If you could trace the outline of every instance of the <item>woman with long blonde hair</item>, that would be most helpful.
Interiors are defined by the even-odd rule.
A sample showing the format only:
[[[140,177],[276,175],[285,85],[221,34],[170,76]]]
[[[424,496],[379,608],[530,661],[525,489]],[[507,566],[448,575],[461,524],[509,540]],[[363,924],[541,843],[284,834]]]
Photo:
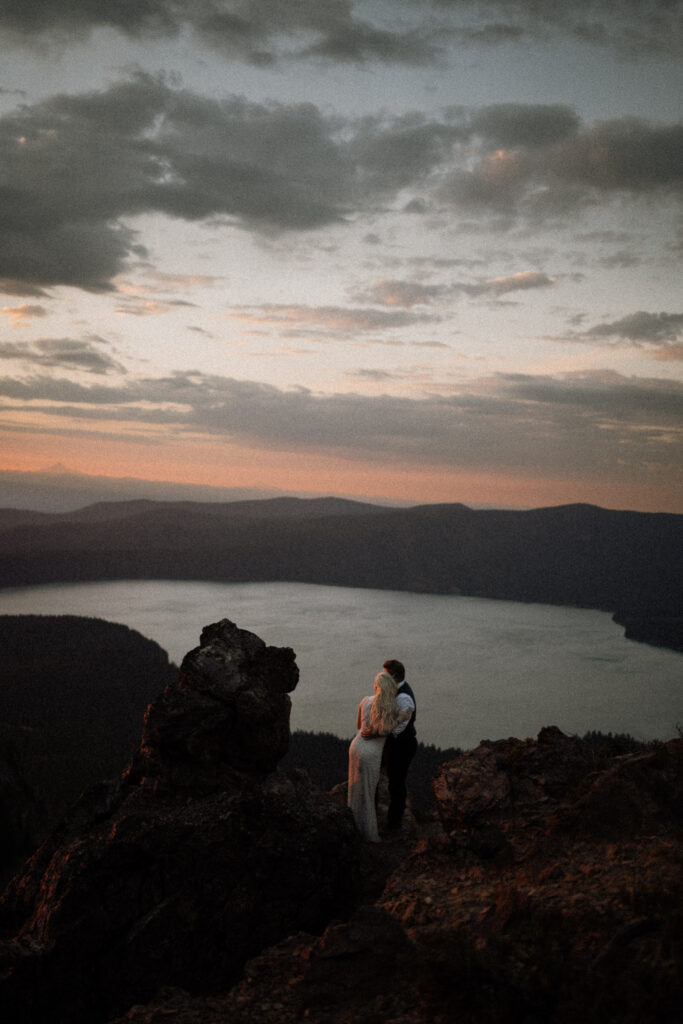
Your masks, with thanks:
[[[356,725],[358,730],[349,748],[349,768],[347,802],[353,814],[357,827],[366,840],[379,843],[379,837],[375,802],[380,773],[383,749],[386,738],[399,722],[396,701],[397,683],[388,672],[382,671],[374,679],[374,695],[364,697],[359,704]]]

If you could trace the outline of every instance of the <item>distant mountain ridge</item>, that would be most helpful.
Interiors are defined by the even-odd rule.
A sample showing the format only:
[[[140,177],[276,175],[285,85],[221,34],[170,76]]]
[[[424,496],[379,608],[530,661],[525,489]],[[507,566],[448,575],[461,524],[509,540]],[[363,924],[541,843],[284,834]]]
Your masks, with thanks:
[[[611,611],[632,637],[682,649],[683,583],[683,515],[608,510],[581,504],[526,510],[476,510],[460,504],[389,507],[333,498],[276,498],[222,503],[135,501],[98,503],[73,512],[52,514],[0,509],[0,585],[5,587],[46,583],[123,579],[207,580],[233,582],[286,581],[460,595],[593,608]]]

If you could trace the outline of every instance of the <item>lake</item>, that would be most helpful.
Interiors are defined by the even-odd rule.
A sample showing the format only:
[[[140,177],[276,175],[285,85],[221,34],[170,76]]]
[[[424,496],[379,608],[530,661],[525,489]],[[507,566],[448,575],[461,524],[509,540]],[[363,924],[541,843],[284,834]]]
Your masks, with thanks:
[[[197,646],[202,626],[226,618],[259,635],[267,644],[293,647],[302,677],[292,697],[292,728],[353,736],[357,701],[372,690],[372,679],[387,657],[403,660],[418,700],[418,729],[420,741],[438,746],[472,748],[482,739],[535,736],[545,725],[557,725],[567,733],[627,732],[641,739],[672,738],[683,719],[683,655],[626,640],[608,612],[471,598],[287,583],[220,583],[157,581],[119,581],[102,583],[62,584],[0,591],[0,614],[68,614],[93,616],[130,626],[161,645],[178,665],[187,651]]]

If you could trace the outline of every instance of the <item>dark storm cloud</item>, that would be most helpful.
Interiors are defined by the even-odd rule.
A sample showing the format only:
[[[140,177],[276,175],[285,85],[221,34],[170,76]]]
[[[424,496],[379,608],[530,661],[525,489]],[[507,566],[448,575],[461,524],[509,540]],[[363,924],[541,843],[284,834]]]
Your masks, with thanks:
[[[466,44],[472,44],[490,47],[521,40],[525,34],[524,28],[520,25],[501,22],[479,24],[473,27],[461,28],[453,31],[454,38],[459,42]]]
[[[302,55],[322,56],[338,62],[348,62],[363,63],[369,61],[408,64],[425,64],[434,59],[441,50],[435,42],[430,41],[417,32],[396,33],[376,28],[369,23],[345,19],[341,24],[329,27],[324,33],[320,42],[302,51]]]
[[[348,0],[299,0],[286,4],[279,0],[194,0],[190,4],[176,0],[43,0],[5,0],[0,9],[0,25],[26,40],[41,38],[64,42],[72,38],[87,37],[92,30],[103,27],[116,29],[131,37],[151,38],[177,36],[185,27],[193,29],[202,42],[228,58],[237,57],[262,65],[274,62],[284,52],[290,56],[323,58],[344,62],[380,61],[413,64],[433,60],[436,44],[414,29],[396,31],[371,22],[372,9],[363,3],[354,4]]]
[[[682,51],[681,6],[668,0],[624,0],[616,6],[611,0],[576,0],[569,6],[552,0],[432,0],[431,7],[423,0],[404,3],[401,13],[424,19],[424,31],[396,19],[396,0],[383,3],[346,0],[215,0],[115,0],[5,0],[0,7],[0,27],[27,41],[52,39],[64,43],[87,36],[94,28],[113,28],[133,38],[175,37],[185,28],[193,29],[202,42],[228,57],[237,57],[259,64],[272,63],[283,54],[345,62],[387,61],[410,64],[431,62],[446,40],[456,46],[491,46],[563,35],[591,45],[615,49],[632,57],[653,53],[673,54]]]
[[[141,76],[100,93],[57,97],[0,119],[0,153],[3,165],[0,216],[4,227],[0,243],[0,279],[37,286],[61,283],[96,290],[108,288],[130,254],[145,255],[136,245],[134,232],[120,223],[119,217],[157,211],[191,221],[222,214],[257,228],[304,229],[341,220],[351,197],[354,169],[334,140],[335,127],[312,106],[253,105],[240,98],[216,102],[171,89],[161,80]]]
[[[610,323],[597,325],[585,332],[585,336],[593,338],[608,337],[615,337],[636,343],[658,343],[677,340],[683,338],[683,313],[651,313],[639,311]]]
[[[550,34],[567,36],[580,42],[615,50],[632,58],[654,53],[668,55],[680,53],[683,48],[683,13],[677,0],[621,0],[617,5],[611,0],[572,0],[571,4],[558,3],[554,0],[438,0],[432,0],[435,7],[457,15],[469,14],[476,19],[475,24],[465,28],[465,37],[472,41],[497,43],[511,37],[545,40]]]
[[[465,141],[467,136],[462,126],[431,120],[422,114],[414,112],[397,117],[366,117],[350,125],[352,134],[349,139],[347,152],[355,167],[359,185],[364,195],[390,195],[400,189],[425,183],[436,167],[450,163],[453,144],[458,141]]]
[[[683,360],[683,313],[653,313],[639,311],[613,322],[598,324],[571,339],[595,344],[628,345],[649,349],[657,360],[673,362]]]
[[[679,196],[683,186],[683,125],[653,125],[641,119],[625,118],[581,126],[567,108],[508,105],[485,108],[473,118],[471,128],[479,140],[480,152],[470,168],[455,168],[439,189],[442,200],[464,208],[521,216],[533,220],[569,215],[585,206],[604,201],[612,196]]]
[[[627,426],[639,422],[674,429],[680,435],[683,431],[683,382],[643,378],[627,378],[615,373],[588,373],[569,374],[563,378],[526,375],[503,375],[509,395],[556,410],[569,409],[589,417],[598,424]]]
[[[48,293],[41,287],[25,280],[13,279],[9,277],[0,278],[0,294],[5,294],[14,296],[18,295],[28,297],[38,298],[47,297]]]
[[[114,27],[132,36],[143,33],[166,34],[176,33],[182,14],[182,5],[175,0],[118,0],[114,3],[109,0],[3,0],[0,10],[0,25],[14,32],[28,36],[55,32],[74,33],[82,36],[95,27]]]
[[[341,455],[359,461],[383,461],[565,475],[597,476],[612,480],[675,472],[680,453],[682,384],[673,381],[624,378],[614,373],[561,376],[503,375],[459,390],[415,399],[387,395],[317,394],[304,388],[286,390],[269,385],[204,374],[178,372],[166,378],[129,381],[116,387],[89,386],[45,376],[24,380],[0,379],[0,391],[6,410],[31,400],[31,409],[72,420],[120,422],[140,431],[142,439],[158,427],[195,440],[200,433],[273,450],[298,450]]]
[[[341,222],[348,214],[425,177],[446,154],[451,126],[408,118],[346,124],[340,119],[325,116],[313,105],[254,104],[238,96],[217,102],[171,87],[161,79],[140,75],[100,93],[55,97],[33,107],[24,107],[0,120],[0,152],[4,165],[0,210],[5,228],[0,244],[0,273],[5,289],[70,284],[93,290],[106,290],[131,254],[144,255],[133,234],[119,219],[143,213],[158,212],[191,221],[223,215],[256,230],[303,230]]]
[[[241,96],[215,100],[171,87],[164,79],[140,74],[100,92],[57,96],[32,106],[23,106],[0,119],[0,289],[35,294],[49,285],[68,284],[95,291],[107,290],[130,256],[146,256],[126,218],[156,212],[189,221],[222,218],[256,232],[311,230],[342,223],[365,212],[382,212],[406,189],[421,191],[454,208],[524,220],[573,215],[579,207],[616,195],[664,197],[680,190],[683,179],[683,126],[662,126],[629,119],[581,126],[568,108],[510,105],[485,108],[472,115],[451,110],[441,119],[416,115],[348,119],[324,114],[312,104],[251,103]]]
[[[606,346],[614,348],[634,347],[646,350],[647,355],[663,362],[673,362],[683,360],[683,313],[652,313],[644,311],[639,311],[611,322],[597,324],[587,329],[549,340],[573,343]],[[587,318],[584,313],[571,318],[570,324],[575,327],[581,327]]]
[[[549,170],[560,180],[602,190],[631,190],[637,193],[659,188],[683,188],[683,125],[652,125],[636,117],[617,120],[599,122],[586,128],[572,138],[562,140],[547,152]]]
[[[123,367],[100,349],[91,341],[80,341],[69,339],[39,339],[32,342],[0,343],[0,359],[19,360],[37,368],[51,368],[81,370],[91,373],[102,374],[113,372],[126,372]]]
[[[573,109],[561,104],[545,105],[526,105],[509,103],[492,105],[484,108],[473,116],[471,123],[471,130],[485,139],[491,146],[516,147],[536,147],[554,143],[569,136],[575,135],[579,127],[579,118]]]

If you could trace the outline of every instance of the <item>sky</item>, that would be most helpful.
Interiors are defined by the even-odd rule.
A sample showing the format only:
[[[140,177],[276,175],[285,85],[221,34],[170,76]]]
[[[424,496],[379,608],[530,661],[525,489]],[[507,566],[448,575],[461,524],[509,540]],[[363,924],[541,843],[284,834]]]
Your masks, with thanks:
[[[472,506],[535,507],[577,502],[658,512],[683,512],[681,457],[683,406],[683,122],[683,4],[677,0],[479,0],[67,0],[2,0],[0,21],[0,501],[22,505],[28,483],[108,484],[111,494],[179,495],[330,494],[400,503],[463,502]]]

